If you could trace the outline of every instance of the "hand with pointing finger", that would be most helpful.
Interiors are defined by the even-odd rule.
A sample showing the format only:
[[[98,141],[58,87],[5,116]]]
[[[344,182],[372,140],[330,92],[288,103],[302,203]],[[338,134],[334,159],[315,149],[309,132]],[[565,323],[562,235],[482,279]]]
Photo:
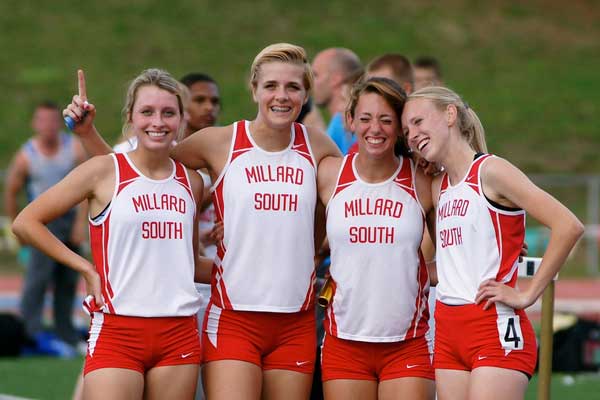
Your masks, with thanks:
[[[83,70],[78,70],[78,94],[73,96],[72,102],[64,109],[62,113],[66,123],[70,130],[79,135],[89,132],[93,127],[93,123],[96,113],[95,106],[87,101],[87,96],[85,78]]]

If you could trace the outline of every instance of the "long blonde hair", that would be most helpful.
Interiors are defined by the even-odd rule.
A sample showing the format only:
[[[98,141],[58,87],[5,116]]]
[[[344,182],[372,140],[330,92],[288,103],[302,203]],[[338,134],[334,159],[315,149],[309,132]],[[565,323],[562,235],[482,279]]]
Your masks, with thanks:
[[[485,140],[485,132],[480,120],[474,110],[455,92],[445,87],[437,86],[425,87],[414,92],[409,95],[407,101],[412,99],[423,98],[432,101],[439,110],[445,111],[449,105],[454,105],[457,110],[457,127],[473,149],[475,151],[479,153],[487,153],[487,146]]]
[[[185,126],[184,121],[184,95],[182,92],[182,85],[166,71],[155,68],[145,70],[139,75],[131,81],[128,88],[124,106],[122,111],[124,122],[122,129],[122,133],[124,137],[128,137],[128,132],[130,128],[131,115],[137,96],[139,88],[145,86],[155,86],[177,96],[178,107],[181,117],[181,122],[175,137],[177,138],[181,137],[183,130]]]

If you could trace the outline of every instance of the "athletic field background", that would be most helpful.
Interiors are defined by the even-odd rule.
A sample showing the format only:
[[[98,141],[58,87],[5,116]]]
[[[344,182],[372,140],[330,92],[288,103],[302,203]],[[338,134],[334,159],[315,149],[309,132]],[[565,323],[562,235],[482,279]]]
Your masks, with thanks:
[[[489,148],[530,173],[571,172],[592,173],[600,171],[600,137],[597,120],[600,109],[600,82],[597,73],[600,69],[600,4],[591,0],[547,0],[479,2],[475,0],[415,1],[312,0],[292,1],[116,0],[91,1],[53,0],[3,0],[0,4],[0,46],[2,53],[0,64],[0,117],[3,132],[0,136],[0,168],[4,168],[12,154],[29,135],[29,123],[33,105],[46,97],[65,105],[76,91],[76,69],[82,67],[87,75],[89,98],[98,108],[97,126],[104,136],[113,141],[120,134],[120,113],[127,81],[147,67],[163,67],[178,77],[190,71],[206,71],[219,82],[224,106],[220,124],[228,124],[239,118],[251,118],[256,114],[247,86],[248,70],[255,55],[267,44],[285,41],[305,46],[311,59],[321,49],[337,45],[353,49],[365,63],[384,52],[399,52],[411,58],[421,55],[433,55],[441,61],[447,84],[459,92],[479,115],[486,129]]]
[[[4,170],[15,151],[32,134],[29,127],[33,105],[44,99],[51,99],[65,106],[77,91],[76,70],[82,67],[86,72],[89,100],[98,107],[96,127],[113,144],[121,134],[121,110],[128,81],[148,67],[165,68],[178,78],[191,71],[203,71],[213,76],[220,84],[223,110],[219,123],[224,125],[243,118],[254,118],[256,111],[247,84],[250,66],[255,55],[268,44],[285,41],[305,46],[311,60],[319,50],[336,45],[353,49],[365,63],[386,52],[399,52],[413,59],[421,55],[435,56],[440,60],[447,85],[459,92],[478,114],[485,127],[489,150],[508,159],[529,174],[598,174],[600,170],[600,133],[596,116],[600,114],[600,23],[600,2],[589,0],[574,0],[566,4],[559,0],[500,1],[486,2],[471,0],[424,1],[394,0],[375,1],[353,0],[252,1],[160,0],[109,0],[84,2],[71,0],[2,0],[0,4],[0,72],[0,123],[0,171]],[[585,187],[545,187],[587,224],[590,214]],[[588,265],[585,246],[580,244],[564,273],[571,276],[585,276],[591,268],[599,271],[600,267]],[[529,218],[527,226],[535,228],[535,222]]]

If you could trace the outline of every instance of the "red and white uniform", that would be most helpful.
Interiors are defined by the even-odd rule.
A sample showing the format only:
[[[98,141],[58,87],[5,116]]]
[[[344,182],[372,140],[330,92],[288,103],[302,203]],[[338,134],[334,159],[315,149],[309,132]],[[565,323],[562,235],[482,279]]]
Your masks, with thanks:
[[[325,328],[330,335],[345,339],[369,342],[394,342],[424,336],[428,329],[428,305],[429,277],[419,249],[424,227],[424,212],[415,191],[415,167],[410,159],[402,156],[398,169],[388,180],[378,183],[367,183],[360,179],[355,166],[356,154],[350,154],[344,158],[335,191],[327,206],[327,234],[331,250],[331,263],[330,272],[335,286],[333,299],[326,315]]]
[[[525,212],[520,209],[509,209],[488,200],[482,190],[481,170],[493,155],[486,154],[475,158],[463,180],[452,186],[446,173],[442,179],[437,211],[436,240],[437,269],[439,281],[437,288],[435,354],[434,362],[435,368],[469,370],[482,366],[490,366],[518,370],[532,376],[535,367],[537,352],[534,332],[524,310],[516,310],[501,303],[495,303],[487,310],[483,310],[484,302],[478,305],[474,304],[476,294],[481,283],[490,278],[515,288],[517,276],[517,265],[525,234]]]
[[[211,303],[220,308],[228,310],[277,312],[289,313],[312,309],[314,294],[314,216],[316,200],[316,165],[304,126],[296,123],[292,125],[291,140],[288,148],[277,152],[268,152],[257,146],[252,137],[247,120],[234,123],[232,145],[227,163],[212,189],[217,219],[224,222],[224,237],[217,249],[217,255],[213,269]]]
[[[436,254],[439,282],[437,286],[437,300],[449,305],[472,304],[481,283],[489,278],[515,287],[517,276],[518,259],[525,235],[525,214],[524,210],[507,211],[492,205],[481,191],[480,168],[491,155],[483,155],[475,160],[462,181],[453,186],[449,182],[447,173],[442,180],[437,212],[437,231]]]
[[[192,242],[196,206],[186,169],[181,163],[173,162],[173,172],[167,179],[154,180],[145,176],[138,170],[126,154],[112,154],[115,162],[116,176],[114,194],[109,205],[100,217],[90,221],[90,236],[93,259],[101,279],[102,293],[106,304],[102,312],[126,316],[149,317],[162,317],[191,316],[196,313],[201,303],[201,297],[194,287],[194,260]]]

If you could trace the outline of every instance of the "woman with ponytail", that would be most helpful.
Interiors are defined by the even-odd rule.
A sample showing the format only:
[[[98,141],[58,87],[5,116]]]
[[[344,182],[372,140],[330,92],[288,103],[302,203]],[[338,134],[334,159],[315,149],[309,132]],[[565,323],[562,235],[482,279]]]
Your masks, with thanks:
[[[434,363],[438,399],[522,399],[536,364],[536,342],[533,330],[523,309],[534,303],[564,263],[567,256],[583,232],[583,226],[568,209],[529,180],[526,175],[506,160],[486,153],[484,131],[476,112],[453,91],[442,87],[426,87],[409,95],[402,116],[402,126],[410,147],[430,162],[438,163],[444,170],[432,183],[432,197],[437,210],[436,217],[437,299],[435,316],[436,324]],[[518,257],[524,241],[526,212],[551,230],[551,237],[541,265],[527,290],[519,291],[516,287]]]

